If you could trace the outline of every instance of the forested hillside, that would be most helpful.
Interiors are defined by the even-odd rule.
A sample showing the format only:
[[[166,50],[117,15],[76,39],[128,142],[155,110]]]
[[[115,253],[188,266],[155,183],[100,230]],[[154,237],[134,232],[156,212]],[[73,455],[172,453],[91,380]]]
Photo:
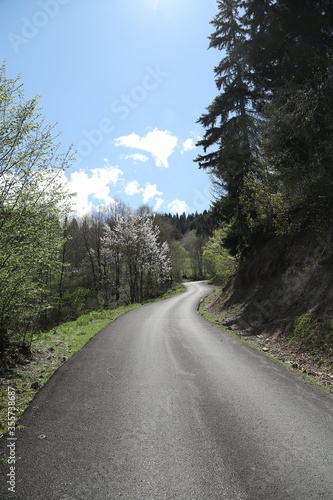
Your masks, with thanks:
[[[119,303],[127,303],[140,302],[159,295],[174,284],[186,279],[196,279],[209,277],[209,263],[203,259],[203,248],[212,233],[213,223],[210,213],[188,215],[154,214],[148,206],[143,206],[134,211],[120,201],[110,206],[104,206],[84,216],[70,218],[65,227],[65,242],[62,248],[62,274],[58,296],[59,306],[56,311],[60,321],[67,321],[88,310],[104,307],[111,307]]]
[[[217,197],[213,210],[220,223],[223,245],[238,262],[237,275],[226,287],[219,303],[231,322],[237,320],[240,328],[247,332],[279,331],[290,338],[296,338],[316,346],[332,349],[332,278],[333,152],[333,3],[329,1],[267,0],[226,0],[218,2],[218,12],[213,20],[209,48],[221,52],[220,62],[214,69],[217,95],[198,120],[205,130],[197,145],[203,150],[196,158],[197,165],[212,175]]]

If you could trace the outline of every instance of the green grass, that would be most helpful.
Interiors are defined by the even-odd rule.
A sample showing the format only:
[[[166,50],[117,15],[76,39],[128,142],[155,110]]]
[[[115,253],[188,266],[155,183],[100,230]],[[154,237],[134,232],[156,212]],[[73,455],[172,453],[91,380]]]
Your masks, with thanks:
[[[47,332],[35,335],[32,342],[32,355],[31,360],[27,360],[26,364],[18,365],[7,377],[0,380],[0,437],[8,430],[7,419],[7,395],[8,387],[15,387],[16,397],[16,423],[30,403],[38,390],[31,388],[32,382],[39,382],[42,387],[60,366],[83,347],[93,337],[120,316],[129,311],[160,300],[166,299],[183,292],[185,288],[181,285],[177,285],[161,296],[151,301],[147,301],[143,304],[134,304],[113,309],[100,311],[94,311],[79,317],[76,321],[65,323]]]
[[[168,290],[168,291],[154,299],[143,302],[142,305],[144,305],[156,302],[157,301],[163,300],[179,294],[184,292],[185,291],[185,287],[182,285],[175,285],[174,287]]]
[[[252,343],[246,340],[246,339],[235,333],[230,329],[221,323],[220,315],[216,314],[211,314],[207,312],[207,305],[212,299],[216,298],[220,295],[221,291],[221,287],[217,287],[213,293],[204,298],[199,307],[199,312],[205,319],[214,324],[226,332],[232,337],[236,339],[242,343],[256,350],[259,350]]]
[[[286,329],[287,338],[290,344],[299,344],[315,351],[319,350],[321,354],[326,353],[330,355],[332,351],[333,341],[333,325],[330,319],[318,322],[309,312],[298,317],[291,322]]]
[[[223,325],[223,318],[221,322],[222,315],[215,311],[211,313],[207,311],[209,303],[217,297],[221,292],[219,286],[215,291],[204,299],[200,305],[199,312],[204,318],[222,329],[235,339],[253,349],[260,352],[278,363],[283,365],[289,370],[294,372],[296,370],[301,377],[309,383],[318,387],[328,393],[333,395],[333,389],[320,379],[310,375],[292,367],[292,362],[294,358],[288,358],[288,353],[283,352],[284,361],[280,360],[277,356],[269,352],[263,352],[261,347],[259,346],[249,338],[249,340],[237,334]],[[324,336],[322,335],[319,341],[315,344],[313,337],[313,329],[312,318],[310,314],[304,314],[296,319],[290,326],[288,330],[288,337],[289,342],[299,345],[300,341],[307,341],[311,340],[313,346],[317,345],[323,346],[322,337],[326,343],[326,347],[332,346],[333,334],[333,322],[326,327],[326,332]],[[315,349],[313,357],[315,362],[322,359],[322,354]]]
[[[312,333],[312,318],[310,314],[304,314],[295,319],[292,325],[287,328],[287,335],[290,342],[298,342],[302,340],[307,342]]]

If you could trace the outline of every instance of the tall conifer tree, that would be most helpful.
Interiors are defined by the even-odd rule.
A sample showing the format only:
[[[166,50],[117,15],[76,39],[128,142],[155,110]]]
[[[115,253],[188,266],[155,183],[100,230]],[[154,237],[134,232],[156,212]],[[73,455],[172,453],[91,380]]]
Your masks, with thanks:
[[[266,25],[256,26],[256,10],[248,11],[248,20],[252,27],[249,49],[256,88],[261,87],[265,105],[262,110],[265,121],[264,136],[264,156],[275,176],[279,181],[281,198],[284,202],[278,218],[291,221],[287,226],[291,231],[307,229],[310,225],[320,226],[329,213],[332,217],[332,199],[331,188],[333,180],[331,136],[333,132],[332,119],[333,99],[332,82],[333,45],[332,1],[320,0],[280,0],[273,2],[259,0],[254,2],[265,6]]]
[[[231,223],[230,237],[227,243],[235,254],[245,246],[244,237],[246,230],[246,216],[243,212],[240,200],[244,186],[244,178],[255,163],[256,151],[256,129],[252,106],[253,97],[248,69],[246,53],[246,42],[248,34],[243,24],[241,7],[243,2],[239,0],[226,0],[218,2],[218,12],[211,23],[214,27],[214,31],[210,38],[209,48],[215,48],[221,51],[224,55],[220,63],[214,68],[216,85],[219,91],[217,96],[207,108],[207,112],[197,120],[205,129],[204,137],[196,144],[204,149],[204,154],[199,155],[195,160],[201,168],[206,169],[213,177],[214,181],[222,191],[222,199],[215,204],[215,208],[226,223]]]

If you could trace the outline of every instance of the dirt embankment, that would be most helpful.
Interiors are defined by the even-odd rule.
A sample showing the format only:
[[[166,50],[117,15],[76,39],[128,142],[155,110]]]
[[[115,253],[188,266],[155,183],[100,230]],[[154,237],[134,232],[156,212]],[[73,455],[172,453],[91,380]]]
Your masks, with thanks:
[[[233,279],[228,282],[221,292],[206,303],[206,311],[219,322],[256,345],[260,348],[312,377],[317,377],[329,388],[333,390],[333,234],[315,235],[306,234],[292,240],[285,237],[276,237],[249,257]]]

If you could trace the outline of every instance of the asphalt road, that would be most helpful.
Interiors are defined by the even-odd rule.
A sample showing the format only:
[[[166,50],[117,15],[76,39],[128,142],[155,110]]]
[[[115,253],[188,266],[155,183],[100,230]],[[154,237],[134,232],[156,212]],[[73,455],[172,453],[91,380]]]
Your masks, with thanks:
[[[18,500],[172,500],[237,500],[333,500],[333,398],[305,382],[283,366],[241,343],[219,328],[203,319],[196,311],[199,300],[211,290],[207,285],[193,283],[186,285],[187,292],[179,296],[132,311],[121,317],[104,330],[63,366],[41,390],[22,419],[24,429],[17,432],[16,450],[19,457],[16,468],[16,494],[8,493],[5,476],[8,472],[8,464],[2,467],[0,498],[14,498]],[[6,445],[6,438],[2,438],[2,450]]]

